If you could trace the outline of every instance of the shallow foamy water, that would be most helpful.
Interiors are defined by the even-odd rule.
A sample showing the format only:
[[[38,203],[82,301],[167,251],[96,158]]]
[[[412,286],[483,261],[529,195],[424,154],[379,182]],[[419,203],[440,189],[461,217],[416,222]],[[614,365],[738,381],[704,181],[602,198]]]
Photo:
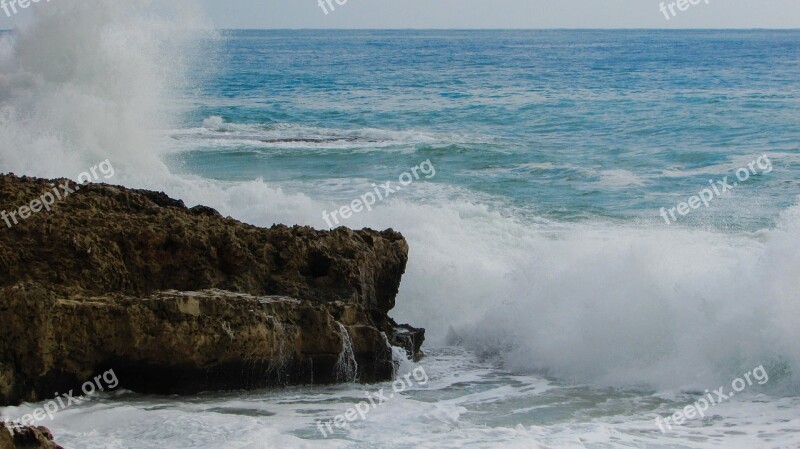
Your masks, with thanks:
[[[376,448],[397,449],[430,448],[667,448],[788,448],[800,445],[800,401],[796,398],[775,398],[755,390],[739,398],[712,407],[707,416],[662,434],[655,422],[656,412],[664,415],[694,402],[702,393],[665,393],[566,385],[536,376],[511,374],[496,364],[478,360],[475,355],[458,348],[433,348],[420,364],[430,380],[424,386],[415,383],[404,392],[369,410],[364,420],[358,419],[326,438],[320,432],[317,422],[326,422],[383,388],[387,397],[392,390],[391,383],[290,388],[283,390],[200,394],[192,397],[157,397],[118,392],[96,397],[90,402],[59,412],[53,422],[45,422],[66,448],[117,448],[134,449],[157,448]],[[27,413],[37,404],[5,409],[5,413]]]

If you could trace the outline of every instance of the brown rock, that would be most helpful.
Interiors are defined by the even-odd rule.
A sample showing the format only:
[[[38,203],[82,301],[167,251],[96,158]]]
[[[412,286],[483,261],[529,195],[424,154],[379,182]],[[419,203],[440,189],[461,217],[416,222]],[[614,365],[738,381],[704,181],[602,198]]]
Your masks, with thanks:
[[[354,231],[344,228],[331,231],[318,231],[308,227],[276,225],[269,229],[255,227],[209,212],[210,208],[198,207],[187,209],[181,201],[170,199],[165,194],[105,185],[79,185],[65,180],[46,180],[0,175],[0,210],[15,210],[62,184],[78,191],[55,204],[52,211],[39,212],[0,233],[0,287],[28,281],[45,283],[54,290],[101,294],[109,292],[142,295],[169,289],[187,291],[215,288],[258,295],[283,295],[319,303],[341,301],[361,304],[386,312],[392,309],[407,260],[408,245],[400,234],[391,230],[380,232],[370,230]]]
[[[0,211],[12,211],[62,184],[75,191],[53,207],[0,231],[0,404],[44,399],[68,390],[109,369],[114,369],[122,388],[155,393],[185,393],[213,389],[233,389],[303,383],[323,383],[346,380],[373,381],[391,377],[393,366],[388,342],[396,342],[394,323],[387,314],[393,305],[407,260],[408,245],[397,231],[348,230],[319,231],[306,227],[273,226],[269,230],[247,225],[200,206],[191,209],[161,193],[101,185],[78,185],[64,180],[51,181],[0,174]]]
[[[0,449],[64,449],[56,444],[50,431],[44,427],[22,426],[16,426],[5,423],[0,423]]]

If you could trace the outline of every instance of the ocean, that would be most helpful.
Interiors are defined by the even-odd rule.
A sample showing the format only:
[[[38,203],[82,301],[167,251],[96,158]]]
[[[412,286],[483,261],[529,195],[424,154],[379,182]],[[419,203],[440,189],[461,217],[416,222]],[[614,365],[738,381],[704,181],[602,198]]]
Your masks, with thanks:
[[[22,32],[0,34],[0,170],[19,174],[72,177],[107,158],[115,165],[114,183],[163,191],[192,205],[205,204],[239,220],[264,227],[277,223],[399,230],[409,239],[410,259],[392,317],[427,329],[426,357],[416,365],[404,361],[402,372],[424,369],[429,381],[414,385],[333,434],[323,435],[318,426],[391,384],[327,386],[161,397],[118,391],[97,396],[44,422],[66,448],[727,448],[800,448],[800,206],[800,31],[574,31],[215,31],[141,14],[139,6],[110,1],[91,6],[52,4]],[[664,419],[704,400],[703,416],[661,427]],[[2,408],[4,417],[26,413],[42,404]],[[726,398],[711,395],[722,386]]]

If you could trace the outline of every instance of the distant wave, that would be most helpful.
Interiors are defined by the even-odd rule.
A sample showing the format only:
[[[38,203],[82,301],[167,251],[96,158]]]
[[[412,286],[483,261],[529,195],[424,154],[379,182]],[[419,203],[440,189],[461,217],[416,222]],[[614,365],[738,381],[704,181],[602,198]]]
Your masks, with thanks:
[[[382,151],[393,147],[404,150],[412,149],[417,145],[448,145],[465,142],[481,142],[476,137],[464,135],[440,135],[428,132],[412,130],[396,131],[371,128],[351,129],[334,129],[285,123],[273,124],[253,124],[231,123],[218,116],[213,116],[205,119],[202,127],[175,130],[170,133],[172,138],[179,141],[185,150],[195,150],[203,146],[210,148],[233,145],[252,148],[279,149],[354,149],[366,151]]]

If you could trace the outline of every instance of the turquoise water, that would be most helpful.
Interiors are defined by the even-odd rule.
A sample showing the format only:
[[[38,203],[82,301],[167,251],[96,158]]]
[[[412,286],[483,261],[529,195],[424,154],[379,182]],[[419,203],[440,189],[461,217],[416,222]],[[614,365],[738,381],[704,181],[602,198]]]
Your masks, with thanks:
[[[230,31],[210,62],[221,69],[202,85],[203,100],[186,120],[197,128],[209,117],[221,117],[227,125],[197,136],[179,160],[186,171],[226,181],[260,178],[308,193],[310,186],[335,181],[350,184],[354,178],[374,182],[394,179],[407,168],[429,158],[439,170],[433,182],[459,188],[463,197],[478,196],[494,207],[558,221],[659,221],[659,208],[671,207],[706,187],[709,179],[721,179],[762,155],[770,154],[776,169],[767,175],[753,177],[732,201],[725,201],[680,220],[694,226],[751,230],[773,225],[780,211],[791,205],[800,191],[797,180],[800,131],[800,32],[746,31],[488,31],[484,32],[296,31]],[[338,196],[327,188],[323,195]],[[311,139],[302,142],[281,139]]]

